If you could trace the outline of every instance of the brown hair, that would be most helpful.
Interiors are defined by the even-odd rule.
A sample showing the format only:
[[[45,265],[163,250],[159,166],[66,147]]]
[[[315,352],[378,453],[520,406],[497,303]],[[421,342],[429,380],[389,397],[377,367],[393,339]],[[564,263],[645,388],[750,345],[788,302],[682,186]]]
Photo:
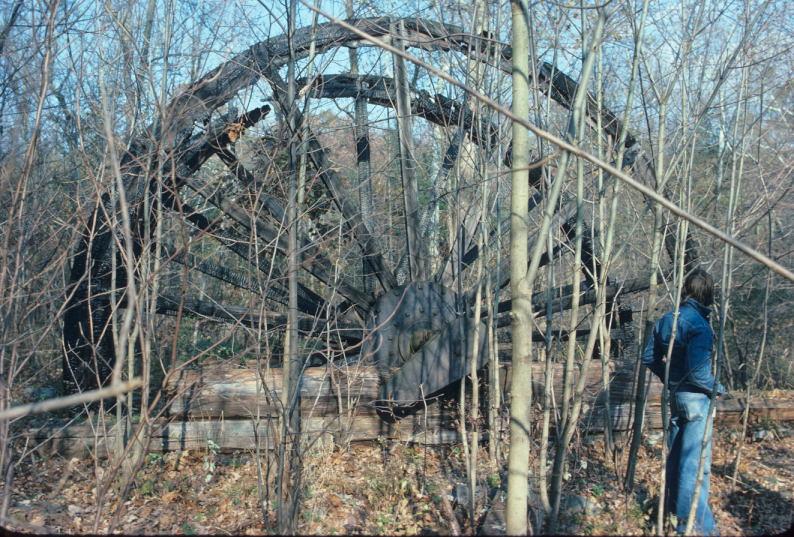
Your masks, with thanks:
[[[712,277],[703,269],[697,268],[687,275],[684,284],[682,292],[684,300],[688,298],[692,298],[707,307],[713,303],[714,291],[714,282]]]

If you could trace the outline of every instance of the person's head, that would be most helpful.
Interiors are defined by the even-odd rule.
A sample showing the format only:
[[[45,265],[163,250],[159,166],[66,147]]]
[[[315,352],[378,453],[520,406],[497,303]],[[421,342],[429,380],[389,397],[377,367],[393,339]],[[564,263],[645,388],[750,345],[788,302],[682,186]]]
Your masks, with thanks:
[[[682,291],[683,299],[692,298],[704,306],[709,307],[713,303],[714,293],[714,282],[712,277],[703,269],[697,268],[688,274],[685,280]]]

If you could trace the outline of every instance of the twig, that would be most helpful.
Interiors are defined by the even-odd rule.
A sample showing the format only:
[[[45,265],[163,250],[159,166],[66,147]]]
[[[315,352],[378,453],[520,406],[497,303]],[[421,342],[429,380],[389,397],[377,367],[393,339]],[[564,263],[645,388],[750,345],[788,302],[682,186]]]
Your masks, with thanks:
[[[741,484],[749,490],[757,494],[761,493],[756,489],[747,483],[741,480],[734,476],[723,476],[726,478],[734,482],[734,487],[736,483],[737,483]]]
[[[450,532],[452,536],[458,537],[462,533],[455,514],[451,504],[446,495],[442,494],[440,496],[440,503],[443,514],[447,517],[449,525]]]
[[[104,388],[80,393],[64,397],[56,398],[17,406],[0,412],[0,420],[10,420],[33,414],[52,411],[58,409],[102,399],[116,396],[139,388],[142,384],[142,379],[138,378],[129,381],[117,384]]]

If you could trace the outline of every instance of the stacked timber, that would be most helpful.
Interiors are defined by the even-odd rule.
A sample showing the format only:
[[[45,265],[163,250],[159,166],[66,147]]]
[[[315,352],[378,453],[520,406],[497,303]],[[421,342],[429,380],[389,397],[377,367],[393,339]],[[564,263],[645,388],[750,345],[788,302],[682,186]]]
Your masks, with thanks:
[[[336,443],[382,439],[434,444],[458,441],[456,408],[434,397],[415,406],[414,411],[395,420],[383,420],[372,403],[379,398],[378,372],[375,367],[355,363],[306,369],[300,384],[302,431],[305,438],[331,437]],[[232,448],[244,443],[246,435],[254,446],[252,432],[257,421],[269,424],[264,430],[276,435],[274,426],[282,412],[282,377],[280,368],[257,368],[255,363],[247,367],[232,369],[219,365],[184,371],[165,386],[168,399],[167,416],[175,423],[191,424],[171,430],[181,434],[162,434],[164,449],[172,445],[200,445],[203,433],[219,446]],[[609,411],[613,430],[629,430],[633,421],[634,371],[632,363],[611,361],[607,367]],[[600,360],[591,360],[585,368],[582,414],[582,428],[589,432],[602,432],[605,425],[607,392],[604,385],[604,370]],[[661,384],[654,379],[647,390],[648,396],[646,407],[647,427],[661,428]],[[545,362],[533,363],[532,377],[535,400],[539,402],[544,391]],[[552,363],[552,380],[553,400],[559,400],[563,394],[564,372],[562,363]],[[507,363],[500,368],[500,387],[505,401],[511,380],[511,366]],[[227,424],[223,434],[218,430],[217,421]],[[572,385],[578,383],[578,370],[572,376]]]
[[[301,434],[305,441],[313,442],[320,438],[331,438],[338,443],[384,439],[433,444],[452,442],[456,435],[453,415],[428,402],[428,412],[424,408],[397,421],[382,420],[372,402],[378,398],[378,373],[376,368],[353,363],[341,365],[328,364],[324,367],[309,368],[304,371],[300,385]],[[213,436],[211,423],[221,420],[237,430],[252,431],[256,422],[268,424],[262,429],[271,438],[278,436],[278,421],[283,412],[283,385],[282,368],[257,368],[256,363],[248,367],[233,369],[217,366],[185,371],[164,387],[169,401],[166,414],[174,423],[192,423],[196,436],[190,435],[191,440],[201,443],[201,429],[206,429],[209,436]],[[222,447],[231,443],[226,435],[214,435],[216,444]]]
[[[222,450],[271,449],[279,443],[282,408],[282,377],[280,368],[231,367],[225,363],[184,370],[164,387],[167,402],[160,418],[148,425],[149,451],[162,451],[207,449],[214,446]],[[329,365],[307,369],[300,384],[301,438],[308,445],[327,442],[342,444],[361,441],[386,440],[426,444],[444,444],[459,442],[457,405],[449,400],[453,394],[419,403],[414,412],[395,420],[383,419],[371,403],[378,398],[378,374],[376,368],[359,364]],[[613,361],[608,368],[608,398],[601,362],[593,359],[586,365],[581,428],[594,433],[604,430],[608,407],[613,431],[630,430],[634,413],[634,364]],[[115,449],[120,438],[135,438],[136,426],[126,431],[109,422],[105,424],[85,423],[66,426],[53,424],[38,428],[28,435],[36,442],[46,441],[47,450],[72,454]],[[753,398],[752,419],[794,420],[794,401],[790,399],[773,400]],[[645,428],[661,428],[661,384],[654,377],[648,386]],[[743,398],[718,400],[716,423],[735,424],[740,422],[745,406]],[[535,402],[542,400],[545,363],[534,363],[532,377]],[[559,401],[563,391],[563,367],[554,363],[552,387],[555,401]],[[506,363],[500,370],[500,387],[504,394],[510,383],[511,367]]]
[[[277,416],[281,414],[282,378],[280,367],[259,370],[255,367],[232,369],[213,367],[185,371],[166,386],[166,393],[169,399],[168,415],[182,420],[227,419],[249,419],[255,416]],[[305,369],[300,386],[301,413],[304,418],[346,416],[352,418],[378,415],[374,403],[379,397],[378,372],[375,367],[358,364],[337,365],[329,364],[323,367]],[[412,412],[398,419],[396,423],[404,422],[412,416],[419,416],[422,420],[439,416],[444,413],[444,405],[437,404],[437,400],[445,394],[438,394],[416,404]],[[601,363],[594,360],[586,366],[584,400],[595,400],[602,390]],[[533,368],[533,391],[542,394],[545,363],[534,363]],[[552,388],[558,396],[562,393],[563,379],[563,364],[553,364]],[[511,368],[503,364],[500,375],[500,388],[504,393],[510,384]],[[630,386],[626,384],[615,394],[620,398],[630,396]],[[578,371],[572,377],[574,385],[578,380]]]

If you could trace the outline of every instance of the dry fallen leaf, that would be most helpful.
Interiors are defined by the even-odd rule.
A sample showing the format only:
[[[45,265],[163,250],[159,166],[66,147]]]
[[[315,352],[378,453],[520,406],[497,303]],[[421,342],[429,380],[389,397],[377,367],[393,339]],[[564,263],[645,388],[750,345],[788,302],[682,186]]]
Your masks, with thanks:
[[[171,491],[164,493],[161,497],[162,501],[165,503],[171,503],[175,501],[179,496],[179,493],[176,491]]]

